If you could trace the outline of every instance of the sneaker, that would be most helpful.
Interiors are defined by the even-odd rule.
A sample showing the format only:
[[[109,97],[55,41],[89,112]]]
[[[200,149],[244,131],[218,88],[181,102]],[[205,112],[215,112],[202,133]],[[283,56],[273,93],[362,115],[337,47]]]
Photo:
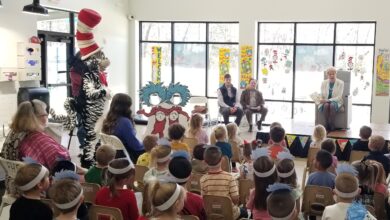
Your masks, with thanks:
[[[262,129],[262,121],[259,121],[255,124],[257,124],[257,127],[259,131]]]
[[[251,125],[249,125],[249,129],[248,132],[252,132],[253,126]]]

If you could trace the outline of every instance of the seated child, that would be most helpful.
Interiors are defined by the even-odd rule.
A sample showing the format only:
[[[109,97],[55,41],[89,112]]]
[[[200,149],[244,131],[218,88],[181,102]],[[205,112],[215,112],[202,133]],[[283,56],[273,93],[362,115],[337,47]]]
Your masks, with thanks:
[[[334,193],[337,197],[336,200],[336,204],[328,206],[325,209],[322,216],[322,220],[345,219],[356,219],[354,218],[347,218],[347,211],[351,206],[357,196],[359,195],[360,191],[359,184],[358,180],[356,176],[357,172],[355,168],[350,165],[343,164],[338,167],[336,171],[337,175],[335,182],[335,186]],[[375,219],[366,209],[365,211],[366,219]],[[364,209],[364,205],[362,208]]]
[[[277,122],[272,122],[269,127],[270,132],[272,129],[272,128],[277,127],[281,127],[282,129],[282,127],[281,123]],[[268,140],[268,144],[267,142],[266,146],[273,145],[274,143],[271,138]],[[283,140],[282,146],[284,147],[288,146],[286,144],[286,142],[287,141]]]
[[[185,129],[181,124],[177,123],[170,125],[168,129],[168,134],[171,141],[171,145],[172,151],[185,151],[188,153],[190,153],[190,149],[188,145],[187,144],[182,142],[185,133]]]
[[[273,219],[294,220],[298,219],[299,208],[297,211],[295,200],[291,192],[291,188],[285,184],[275,183],[277,184],[270,185],[266,190],[271,193],[267,198],[267,209],[269,216]]]
[[[109,163],[107,175],[108,181],[108,186],[103,187],[97,192],[95,201],[97,205],[113,207],[120,209],[123,217],[123,219],[132,220],[137,220],[139,216],[137,204],[135,195],[133,191],[129,189],[124,189],[124,185],[133,185],[135,174],[134,164],[126,158],[118,158],[120,159],[115,159]]]
[[[320,186],[329,187],[333,189],[335,185],[335,176],[334,174],[327,171],[328,168],[332,166],[332,155],[328,152],[324,150],[319,150],[316,156],[315,161],[315,166],[317,170],[317,171],[310,174],[307,183],[307,185],[316,185]]]
[[[362,126],[359,133],[360,139],[353,144],[352,149],[352,150],[361,151],[369,151],[368,144],[370,136],[371,138],[372,133],[372,129],[368,126]]]
[[[218,125],[215,129],[215,137],[217,141],[216,140],[215,146],[219,147],[223,156],[224,155],[231,159],[232,155],[232,153],[231,144],[227,142],[227,131],[225,125]]]
[[[190,120],[189,127],[187,134],[188,137],[192,138],[196,138],[198,142],[198,144],[206,144],[209,142],[209,138],[206,131],[202,128],[203,126],[203,117],[198,113],[196,113],[192,115]]]
[[[332,156],[332,164],[333,170],[335,170],[337,166],[338,162],[338,160],[336,156],[334,155],[336,152],[336,144],[334,139],[326,138],[321,144],[321,149],[329,152]]]
[[[231,198],[233,207],[233,215],[234,219],[238,219],[240,217],[247,217],[247,212],[245,208],[240,209],[237,205],[239,201],[239,198],[237,182],[231,174],[221,170],[221,164],[222,154],[220,148],[214,146],[210,146],[205,150],[204,157],[205,162],[209,165],[209,169],[208,173],[203,176],[200,181],[201,189],[201,195],[208,195],[227,196]]]
[[[282,151],[289,152],[289,151],[285,146],[285,131],[282,127],[276,126],[277,127],[273,127],[270,131],[270,138],[272,141],[272,145],[268,147],[269,152],[270,156],[272,159],[276,159],[279,152],[284,152]]]
[[[169,161],[171,158],[171,149],[169,146],[159,145],[155,147],[154,147],[151,152],[151,167],[145,174],[143,179],[145,183],[148,182],[154,178],[157,178],[164,175],[168,172],[167,168],[169,163]]]
[[[146,152],[139,156],[136,163],[138,165],[145,166],[149,167],[150,165],[151,150],[156,146],[157,146],[157,142],[158,140],[157,136],[151,135],[146,135],[143,141],[143,144]]]
[[[12,204],[10,211],[10,220],[34,219],[45,220],[53,220],[53,213],[50,207],[40,201],[41,197],[41,193],[45,192],[49,187],[50,184],[49,179],[49,172],[46,167],[39,164],[31,163],[32,164],[27,164],[19,168],[16,175],[14,182],[18,190],[22,193],[18,199]]]
[[[390,161],[388,157],[386,157],[382,151],[384,147],[385,143],[383,136],[375,135],[374,135],[369,138],[368,148],[370,149],[370,153],[363,159],[369,160],[373,160],[377,161],[382,164],[383,167],[385,172],[385,177],[387,177],[389,173],[390,169]]]
[[[192,166],[192,172],[196,174],[206,174],[208,170],[208,166],[207,165],[204,161],[204,152],[207,146],[203,144],[199,144],[195,146],[193,150],[193,158],[191,162]]]
[[[242,158],[242,148],[244,143],[242,139],[238,136],[238,126],[234,123],[230,123],[226,125],[227,134],[228,138],[228,142],[231,146],[232,150],[232,157],[235,151],[236,152],[238,153],[238,159],[241,160]],[[234,162],[232,162],[232,172],[238,172],[238,170],[236,168],[236,163]]]
[[[95,183],[100,185],[100,186],[104,185],[103,182],[103,169],[107,168],[109,163],[115,158],[116,152],[116,151],[112,146],[108,145],[101,145],[96,151],[96,165],[90,168],[85,176],[85,181],[89,183]]]
[[[56,181],[54,185],[50,188],[49,193],[50,197],[52,200],[55,208],[59,214],[55,219],[60,220],[72,220],[77,219],[77,212],[84,199],[83,190],[79,182],[72,180],[66,179]]]
[[[315,126],[312,137],[312,141],[310,145],[310,147],[320,148],[322,141],[326,139],[327,133],[325,127],[322,125],[320,124]]]
[[[253,180],[253,161],[251,155],[252,157],[252,148],[251,144],[244,144],[243,155],[244,155],[244,159],[242,164],[240,167],[240,177],[243,179],[248,179]]]
[[[268,156],[268,151],[264,148],[260,148],[253,152],[253,157],[255,160],[253,164],[254,171],[254,178],[255,188],[250,191],[249,197],[246,206],[250,211],[251,209],[252,216],[254,220],[271,219],[267,211],[267,204],[266,199],[270,193],[266,190],[268,186],[275,183],[277,180],[277,170],[273,160]]]

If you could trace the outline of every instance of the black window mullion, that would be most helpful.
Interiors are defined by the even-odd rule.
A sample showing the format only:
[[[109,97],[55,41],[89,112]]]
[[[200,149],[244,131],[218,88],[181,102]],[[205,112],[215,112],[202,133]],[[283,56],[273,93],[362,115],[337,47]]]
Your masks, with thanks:
[[[174,40],[174,24],[176,23],[172,22],[171,23],[171,83],[174,83],[175,82],[175,78],[174,61],[174,54],[175,56],[174,51],[175,47]]]
[[[293,61],[293,76],[292,95],[291,118],[294,119],[294,114],[295,96],[295,87],[296,69],[296,46],[297,28],[297,24],[295,21],[294,26],[294,30],[293,47],[294,52]]]
[[[208,97],[208,78],[209,72],[208,73],[209,62],[208,64],[209,56],[209,24],[211,23],[207,22],[206,25],[206,45],[205,64],[205,78],[206,82],[205,91],[205,97]]]

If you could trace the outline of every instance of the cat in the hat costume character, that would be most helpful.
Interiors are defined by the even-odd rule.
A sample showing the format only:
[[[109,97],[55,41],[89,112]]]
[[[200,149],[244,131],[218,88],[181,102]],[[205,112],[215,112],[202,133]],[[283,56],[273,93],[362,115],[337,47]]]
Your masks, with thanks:
[[[98,120],[103,114],[106,100],[110,98],[110,90],[106,87],[107,83],[104,71],[109,64],[109,60],[95,41],[92,31],[93,29],[101,20],[100,14],[93,10],[89,9],[82,9],[79,13],[78,18],[76,38],[80,52],[81,59],[83,68],[78,68],[84,70],[80,72],[81,78],[81,87],[78,95],[76,99],[69,98],[67,102],[71,104],[64,103],[64,106],[69,105],[68,110],[68,121],[72,121],[72,126],[75,127],[76,115],[78,115],[78,127],[84,129],[83,141],[80,141],[83,152],[81,159],[81,166],[88,168],[93,164],[94,160],[95,146],[94,148],[93,143],[96,139],[95,125]],[[56,113],[51,111],[52,115]]]

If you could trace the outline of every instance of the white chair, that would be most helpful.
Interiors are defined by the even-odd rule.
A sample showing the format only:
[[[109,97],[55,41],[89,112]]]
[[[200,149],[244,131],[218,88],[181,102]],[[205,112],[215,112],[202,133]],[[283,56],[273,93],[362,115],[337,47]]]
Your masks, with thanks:
[[[205,121],[208,127],[211,125],[211,120],[210,113],[208,107],[208,98],[203,96],[194,96],[190,98],[189,103],[194,105],[198,105],[205,106],[207,108],[207,112],[203,114],[206,116],[205,117]]]
[[[20,161],[16,161],[4,159],[5,158],[0,158],[0,164],[4,170],[6,175],[6,177],[11,183],[13,186],[13,180],[15,179],[16,175],[17,172],[20,167],[24,165],[24,163]],[[3,196],[0,208],[0,217],[2,212],[2,211],[5,206],[10,205],[14,202],[15,202],[16,198],[12,195],[12,193],[7,191]]]
[[[130,156],[127,151],[125,147],[119,138],[113,135],[103,134],[105,133],[100,133],[100,137],[102,142],[102,144],[106,144],[110,145],[114,147],[114,149],[118,151],[118,150],[123,151],[127,158],[134,163],[134,161],[132,161]]]
[[[351,72],[338,70],[336,74],[338,78],[344,82],[343,99],[343,105],[340,110],[340,111],[336,114],[334,123],[336,129],[348,129],[350,124],[352,120],[352,97],[350,94]],[[326,125],[325,120],[324,114],[319,112],[318,110],[318,106],[316,104],[315,109],[315,124],[321,124],[325,126]],[[327,75],[325,71],[324,75],[324,79],[327,79]]]

